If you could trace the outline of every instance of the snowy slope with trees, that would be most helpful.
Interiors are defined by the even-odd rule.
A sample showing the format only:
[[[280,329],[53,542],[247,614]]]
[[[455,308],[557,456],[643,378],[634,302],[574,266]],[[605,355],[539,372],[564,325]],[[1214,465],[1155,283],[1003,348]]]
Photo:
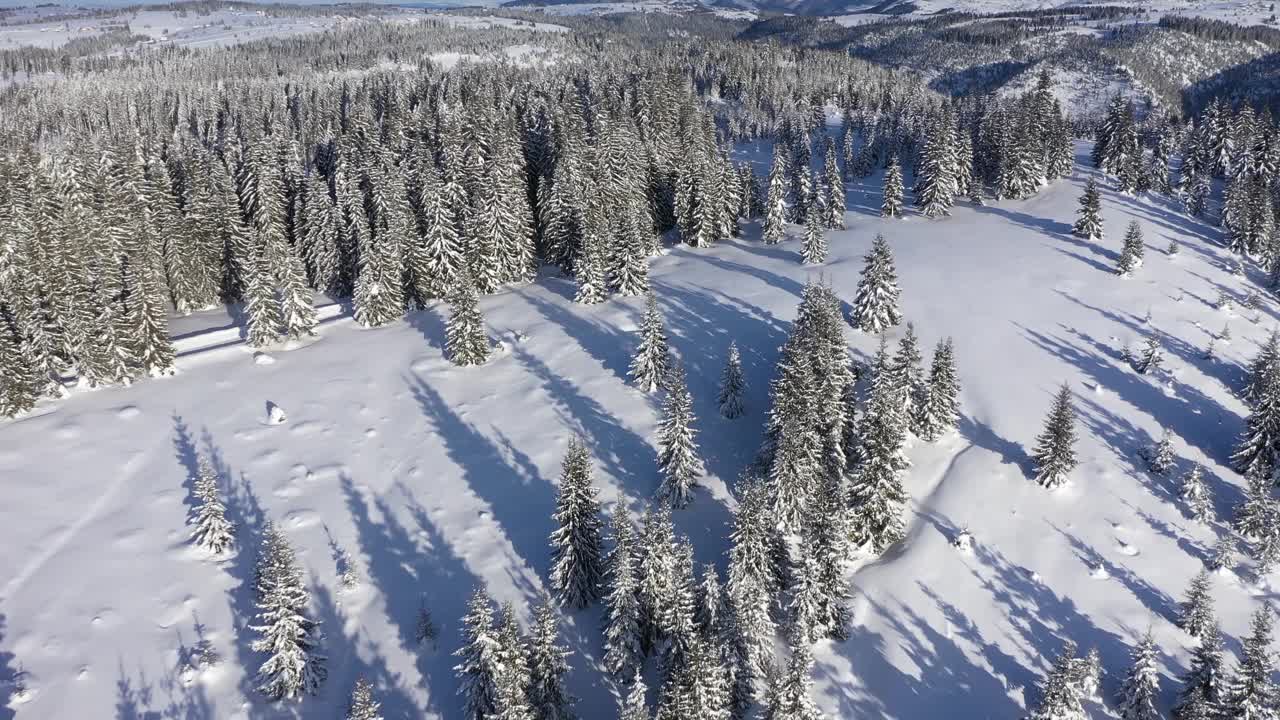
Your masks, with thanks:
[[[0,522],[0,717],[628,718],[1006,717],[1267,718],[1276,712],[1272,617],[1280,519],[1273,488],[1280,451],[1279,231],[1280,130],[1270,114],[1217,96],[1191,118],[1142,112],[1117,95],[1096,124],[1067,114],[1046,72],[1022,95],[946,98],[911,75],[837,53],[726,39],[718,27],[666,18],[572,18],[550,27],[521,20],[365,24],[231,47],[104,56],[5,55],[56,74],[50,83],[17,83],[0,96],[0,464],[8,493]],[[535,65],[514,48],[545,48],[548,62]]]
[[[390,327],[364,331],[345,320],[323,328],[320,341],[259,364],[239,346],[178,361],[178,376],[79,395],[4,426],[2,463],[12,499],[3,508],[4,648],[10,673],[22,668],[26,693],[9,701],[22,718],[177,711],[181,717],[249,717],[337,712],[357,676],[369,677],[387,716],[460,714],[453,669],[469,593],[481,581],[527,623],[554,576],[550,547],[559,463],[575,435],[583,439],[606,513],[618,504],[638,514],[657,492],[660,407],[626,380],[642,303],[574,304],[572,284],[552,273],[481,302],[496,352],[485,366],[456,368],[444,358],[444,309],[423,310]],[[688,508],[675,511],[676,529],[693,540],[697,562],[726,566],[727,532],[740,473],[756,453],[775,364],[805,282],[822,277],[845,302],[852,300],[864,254],[876,232],[888,238],[900,277],[903,311],[926,347],[952,336],[962,391],[958,432],[911,446],[905,540],[852,574],[852,623],[849,640],[817,644],[814,699],[828,714],[927,717],[940,707],[965,716],[1013,717],[1040,697],[1036,688],[1065,642],[1099,650],[1108,705],[1144,632],[1154,632],[1159,707],[1168,709],[1194,644],[1175,624],[1181,594],[1214,545],[1215,530],[1189,520],[1176,480],[1196,462],[1204,468],[1216,523],[1225,522],[1243,490],[1227,463],[1246,410],[1233,391],[1275,315],[1269,302],[1259,312],[1215,309],[1220,293],[1240,300],[1249,291],[1209,229],[1154,201],[1101,192],[1106,240],[1084,241],[1068,234],[1085,171],[1029,200],[955,209],[949,219],[880,219],[877,180],[851,187],[847,230],[829,232],[830,256],[821,266],[801,265],[797,227],[781,245],[761,245],[758,228],[708,249],[677,248],[652,263],[650,274],[674,351],[687,370],[705,475]],[[253,610],[253,540],[270,522],[295,549],[328,660],[328,679],[317,698],[275,708],[257,696],[251,671],[261,658],[247,643]],[[1059,384],[1066,382],[1079,413],[1078,465],[1067,488],[1050,493],[1032,481],[1035,437]],[[560,610],[571,664],[568,686],[583,717],[611,716],[613,704],[601,673],[600,614]],[[212,459],[237,536],[236,550],[220,557],[190,546],[186,522],[201,454]],[[1273,592],[1242,569],[1210,578],[1229,651],[1246,632],[1248,613]],[[742,348],[746,415],[723,420],[716,404],[717,383],[730,341]],[[1122,228],[1133,218],[1145,229],[1147,261],[1130,279],[1113,274]],[[1167,356],[1163,374],[1141,375],[1121,361],[1121,349],[1158,333]],[[1141,456],[1168,428],[1174,436],[1175,468],[1164,476],[1150,474]],[[185,667],[203,641],[223,659],[213,667]],[[869,359],[876,338],[846,329],[855,353]],[[425,606],[440,631],[420,642],[415,627]],[[1206,361],[1203,350],[1225,325],[1234,337]],[[267,405],[284,408],[288,420],[270,425]],[[964,528],[972,535],[969,550],[951,546]],[[350,587],[340,578],[344,561],[354,568]]]

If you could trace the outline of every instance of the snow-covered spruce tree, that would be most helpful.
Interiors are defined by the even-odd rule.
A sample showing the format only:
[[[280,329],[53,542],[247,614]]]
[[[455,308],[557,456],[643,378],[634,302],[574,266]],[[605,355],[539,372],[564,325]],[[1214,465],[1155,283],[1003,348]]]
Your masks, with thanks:
[[[1071,230],[1073,234],[1083,239],[1095,241],[1103,239],[1104,235],[1102,219],[1100,213],[1101,208],[1100,193],[1095,179],[1091,178],[1086,183],[1084,194],[1079,201],[1080,206],[1079,217]]]
[[[469,602],[463,630],[464,644],[454,653],[462,660],[454,667],[459,679],[459,693],[464,699],[464,717],[468,720],[489,720],[498,710],[498,680],[502,671],[499,649],[499,639],[494,624],[492,601],[484,587],[478,586]]]
[[[903,404],[891,375],[886,344],[883,337],[876,358],[870,394],[861,426],[860,463],[849,489],[851,535],[857,545],[879,554],[901,538],[903,530],[902,512],[906,497],[901,480],[901,472],[909,465],[903,451],[907,430],[907,419],[903,414]]]
[[[845,229],[846,191],[844,179],[837,162],[837,155],[834,141],[829,136],[825,142],[824,164],[823,171],[823,199],[822,208],[823,214],[822,223],[825,228],[841,230]]]
[[[637,669],[632,680],[630,689],[625,699],[623,699],[619,710],[619,720],[651,720],[651,715],[646,701],[647,689],[641,673]]]
[[[676,543],[669,504],[660,503],[649,507],[645,513],[642,531],[637,544],[637,560],[642,637],[646,655],[661,652],[666,641],[666,629],[669,625],[668,620],[673,614],[670,608],[677,596],[675,572],[677,562],[676,553]]]
[[[1210,570],[1222,574],[1230,572],[1235,567],[1237,551],[1237,543],[1233,531],[1227,530],[1220,535],[1211,551],[1209,559],[1206,565]]]
[[[542,603],[535,611],[529,647],[529,668],[531,679],[529,686],[529,696],[536,720],[572,720],[571,707],[576,700],[564,688],[564,677],[570,668],[567,659],[571,653],[560,643],[557,619],[554,610],[549,603]]]
[[[901,218],[904,198],[904,184],[901,166],[896,156],[891,159],[885,178],[881,211],[881,217]]]
[[[891,251],[883,236],[878,234],[865,258],[865,265],[861,275],[853,305],[851,324],[855,329],[870,333],[877,334],[890,327],[896,326],[902,319],[898,306],[900,291],[897,285],[897,276]]]
[[[810,695],[813,659],[807,644],[799,643],[792,648],[791,657],[784,672],[778,673],[769,692],[768,701],[763,717],[767,720],[819,720],[823,717]]]
[[[586,608],[601,598],[601,584],[604,572],[600,512],[595,489],[592,485],[590,456],[580,437],[573,437],[570,441],[563,463],[556,506],[553,517],[558,527],[551,534],[553,557],[550,584],[561,602],[574,609]]]
[[[801,251],[802,259],[805,264],[820,264],[826,261],[828,250],[828,244],[820,217],[821,208],[815,206],[810,208],[805,224],[805,232]]]
[[[364,677],[359,677],[356,681],[350,699],[346,716],[346,720],[383,720],[380,704],[373,695],[373,687],[369,680]]]
[[[306,616],[310,597],[297,564],[295,553],[282,532],[271,522],[265,528],[256,568],[257,614],[258,624],[251,627],[260,637],[252,643],[253,651],[269,655],[258,670],[258,689],[272,699],[295,698],[304,693],[314,694],[327,676],[324,657],[319,651],[318,623]]]
[[[1149,472],[1158,476],[1166,476],[1174,469],[1175,459],[1172,444],[1171,432],[1166,428],[1157,444],[1148,453],[1147,463]]]
[[[905,333],[901,339],[891,367],[891,376],[894,390],[902,405],[902,416],[906,418],[913,433],[917,429],[914,424],[917,410],[923,407],[927,401],[928,387],[924,379],[921,365],[922,357],[913,323],[908,322]]]
[[[730,536],[731,544],[726,590],[735,613],[745,657],[745,673],[758,688],[771,662],[776,632],[773,610],[777,605],[775,598],[779,590],[778,543],[776,525],[771,517],[768,488],[760,479],[748,476],[742,479],[739,501]]]
[[[1280,361],[1280,332],[1273,330],[1268,339],[1261,347],[1258,354],[1250,363],[1245,385],[1241,393],[1242,397],[1252,406],[1258,402],[1264,395],[1270,376]]]
[[[613,243],[609,280],[610,287],[623,296],[639,296],[649,291],[648,263],[648,250],[649,242],[644,238],[644,233],[651,233],[650,229],[641,227],[641,212],[633,207],[628,209],[620,224]]]
[[[35,405],[39,394],[36,369],[31,360],[31,353],[27,342],[20,335],[10,317],[8,308],[0,301],[0,416],[11,417],[27,412]]]
[[[1271,650],[1273,619],[1270,608],[1264,604],[1252,616],[1249,636],[1243,642],[1241,657],[1232,676],[1225,686],[1221,703],[1221,717],[1235,720],[1274,719],[1277,690],[1272,678],[1275,671],[1275,658]]]
[[[1216,625],[1213,608],[1212,587],[1212,578],[1207,570],[1202,569],[1192,580],[1181,606],[1178,621],[1178,626],[1194,637],[1201,638],[1209,628]]]
[[[1075,643],[1068,641],[1056,660],[1045,681],[1039,703],[1029,715],[1027,720],[1085,720],[1085,715],[1081,702],[1080,692],[1074,681],[1078,675],[1078,662]]]
[[[1131,654],[1131,665],[1120,689],[1117,700],[1121,716],[1125,720],[1158,720],[1160,715],[1155,706],[1156,699],[1159,693],[1159,676],[1154,639],[1152,633],[1148,631]]]
[[[457,279],[455,289],[450,301],[451,312],[446,325],[446,353],[453,364],[461,366],[481,365],[488,359],[491,349],[480,310],[475,285],[471,282],[469,274],[464,272]]]
[[[778,244],[783,238],[785,233],[787,180],[787,165],[782,144],[775,144],[772,166],[768,177],[767,194],[765,202],[762,236],[763,241],[767,244]]]
[[[676,508],[685,507],[691,499],[691,493],[701,472],[701,464],[695,439],[693,407],[692,398],[687,387],[684,371],[680,363],[674,363],[668,373],[664,386],[666,394],[663,406],[663,419],[658,429],[658,462],[663,481],[658,493]]]
[[[1276,501],[1272,495],[1268,478],[1259,473],[1252,473],[1248,476],[1245,498],[1234,510],[1233,527],[1242,536],[1251,540],[1259,540],[1269,533],[1274,531],[1278,511]]]
[[[916,169],[915,203],[926,217],[949,216],[955,193],[953,129],[949,114],[937,119],[925,134],[924,143]]]
[[[196,499],[196,504],[190,521],[193,527],[191,536],[197,545],[219,555],[234,542],[234,524],[226,518],[226,509],[219,495],[217,474],[208,458],[201,454],[198,458],[198,472],[193,484],[193,493]]]
[[[1133,362],[1134,369],[1141,374],[1150,374],[1156,372],[1163,363],[1163,351],[1157,334],[1151,334],[1144,343],[1143,347]]]
[[[728,419],[734,419],[740,417],[744,414],[744,405],[743,396],[745,392],[745,381],[742,368],[740,354],[735,341],[730,343],[725,367],[721,374],[718,404],[722,416]]]
[[[582,247],[574,265],[574,274],[577,285],[574,301],[583,304],[596,304],[604,302],[608,297],[608,289],[606,285],[606,271],[603,244],[603,239],[588,231],[582,239]]]
[[[1121,253],[1117,261],[1117,273],[1123,277],[1127,277],[1140,267],[1143,261],[1144,246],[1142,230],[1136,219],[1129,224],[1122,245]]]
[[[1255,372],[1252,381],[1254,388],[1251,412],[1247,420],[1245,429],[1232,456],[1232,462],[1236,470],[1247,476],[1258,475],[1269,475],[1274,467],[1277,449],[1280,445],[1280,362],[1271,361]]]
[[[640,670],[644,659],[644,648],[641,611],[638,595],[640,581],[638,575],[637,553],[633,528],[624,507],[620,503],[612,519],[613,547],[607,559],[607,592],[605,596],[604,666],[616,679],[623,680],[630,678]]]
[[[1214,509],[1211,491],[1208,485],[1205,481],[1202,466],[1197,462],[1183,478],[1180,490],[1181,497],[1187,505],[1188,512],[1191,517],[1200,523],[1207,524],[1212,521]]]
[[[1078,698],[1085,699],[1095,697],[1101,684],[1102,670],[1100,655],[1095,645],[1084,657],[1075,658],[1072,662],[1069,681],[1070,685],[1076,692]]]
[[[934,351],[924,402],[915,408],[912,426],[913,432],[922,439],[932,442],[956,427],[959,419],[958,397],[959,383],[954,362],[954,348],[952,339],[948,337],[938,343]]]
[[[1036,480],[1043,486],[1050,489],[1058,488],[1067,482],[1069,473],[1074,469],[1077,463],[1074,448],[1076,437],[1075,425],[1076,414],[1072,401],[1070,388],[1064,383],[1056,394],[1054,404],[1046,421],[1044,429],[1037,439],[1037,444],[1032,455],[1035,466]]]
[[[536,720],[530,691],[532,682],[528,651],[512,604],[508,602],[503,605],[496,633],[497,680],[496,713],[492,720]]]
[[[651,393],[660,387],[671,363],[667,338],[662,315],[658,307],[656,298],[651,291],[646,297],[646,309],[640,325],[641,340],[629,368],[629,375],[633,382],[644,392]]]
[[[1182,678],[1182,687],[1178,700],[1173,709],[1175,720],[1210,720],[1216,716],[1216,711],[1222,699],[1225,680],[1223,674],[1223,643],[1220,631],[1216,622],[1212,622],[1200,633],[1199,642],[1193,650],[1188,672]]]

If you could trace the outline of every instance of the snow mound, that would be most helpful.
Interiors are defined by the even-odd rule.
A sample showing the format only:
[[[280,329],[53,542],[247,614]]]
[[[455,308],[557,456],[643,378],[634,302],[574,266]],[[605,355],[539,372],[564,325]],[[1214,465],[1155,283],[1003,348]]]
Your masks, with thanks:
[[[267,401],[267,424],[272,425],[284,424],[287,420],[287,415],[281,407],[273,402]]]

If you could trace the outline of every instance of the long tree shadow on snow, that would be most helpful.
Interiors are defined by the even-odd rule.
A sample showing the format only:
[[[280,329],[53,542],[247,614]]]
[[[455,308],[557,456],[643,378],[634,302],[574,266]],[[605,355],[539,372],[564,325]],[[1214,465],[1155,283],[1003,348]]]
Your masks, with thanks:
[[[419,377],[411,377],[407,382],[427,422],[436,432],[448,457],[459,471],[467,487],[487,505],[513,547],[523,557],[516,559],[525,563],[530,558],[539,558],[533,568],[544,571],[549,563],[548,538],[553,528],[552,518],[555,502],[555,486],[538,473],[536,468],[517,448],[507,448],[515,454],[508,461],[500,446],[453,411],[436,390]],[[537,588],[523,587],[526,598],[536,598]]]
[[[1110,560],[1076,535],[1050,523],[1051,527],[1066,539],[1074,554],[1089,571],[1106,571],[1107,580],[1102,581],[1117,580],[1151,613],[1172,623],[1176,621],[1178,604],[1174,599],[1142,578],[1130,568],[1118,565]]]
[[[370,584],[380,592],[391,625],[396,628],[401,648],[418,658],[416,665],[419,673],[425,679],[429,696],[429,709],[447,718],[461,712],[461,705],[456,705],[450,651],[461,644],[459,626],[470,591],[479,581],[440,533],[428,514],[417,502],[407,487],[398,483],[394,489],[407,500],[413,524],[403,524],[385,497],[357,486],[348,475],[340,477],[340,485],[357,534],[359,546]],[[419,611],[423,606],[429,610],[439,634],[434,644],[420,644],[417,636]],[[406,700],[405,705],[410,717],[421,711]],[[387,676],[387,681],[404,682],[403,678]]]
[[[217,715],[202,685],[198,681],[187,685],[179,677],[177,668],[165,672],[157,686],[149,680],[140,668],[135,678],[130,676],[121,660],[119,665],[114,712],[114,720],[213,720]]]
[[[536,289],[521,290],[516,293],[527,302],[545,318],[579,343],[585,352],[599,363],[606,370],[624,382],[627,381],[631,353],[639,341],[639,336],[633,336],[605,323],[586,317],[563,306],[559,302],[540,297]],[[548,282],[539,286],[554,290],[557,283]],[[572,302],[571,298],[563,302]]]
[[[1098,387],[1104,389],[1140,412],[1147,413],[1164,427],[1169,428],[1188,445],[1198,448],[1208,457],[1224,463],[1230,454],[1230,440],[1222,438],[1221,424],[1233,428],[1239,427],[1240,418],[1189,384],[1178,383],[1172,397],[1134,370],[1118,367],[1104,359],[1111,352],[1108,348],[1090,340],[1085,341],[1094,347],[1086,349],[1070,341],[1019,325],[1022,334],[1035,345],[1079,370]],[[1131,432],[1129,437],[1117,432],[1112,423],[1098,423],[1093,429],[1109,441],[1114,451],[1122,457],[1133,458],[1151,442]]]
[[[326,665],[328,676],[317,697],[304,699],[305,717],[319,717],[347,707],[351,690],[357,679],[363,677],[373,685],[375,697],[381,706],[381,716],[387,720],[412,720],[422,717],[422,712],[405,693],[404,678],[389,669],[385,659],[371,643],[366,653],[360,653],[359,636],[347,633],[339,606],[330,590],[319,583],[313,583],[311,590],[312,605],[323,636],[322,651],[327,657]]]

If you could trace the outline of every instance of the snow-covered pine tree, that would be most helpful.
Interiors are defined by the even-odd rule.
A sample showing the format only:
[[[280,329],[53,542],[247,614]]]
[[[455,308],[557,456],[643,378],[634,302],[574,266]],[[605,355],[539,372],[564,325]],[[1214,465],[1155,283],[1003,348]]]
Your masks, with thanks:
[[[1102,670],[1100,655],[1095,645],[1084,657],[1073,659],[1069,682],[1079,698],[1084,699],[1095,697],[1101,684]]]
[[[744,415],[744,402],[743,397],[746,387],[742,368],[740,354],[735,341],[730,343],[725,367],[721,374],[718,404],[722,416],[728,419],[734,419]]]
[[[606,285],[606,270],[603,244],[605,239],[588,230],[583,237],[579,254],[574,265],[574,274],[577,285],[574,301],[583,304],[596,304],[604,302],[608,297],[608,289]]]
[[[446,325],[446,353],[453,364],[461,366],[481,365],[488,359],[491,349],[480,310],[475,286],[472,282],[468,273],[464,272],[457,277],[455,288],[451,298],[451,312]]]
[[[1133,362],[1134,369],[1141,374],[1150,374],[1158,371],[1163,363],[1163,353],[1159,338],[1154,332],[1145,342],[1142,349]]]
[[[771,513],[768,488],[760,479],[748,476],[742,479],[739,500],[730,536],[731,544],[726,590],[735,613],[745,657],[745,674],[758,686],[771,662],[776,632],[773,610],[777,605],[775,599],[779,589],[778,546],[777,529]]]
[[[1211,490],[1205,481],[1202,466],[1197,462],[1183,478],[1180,491],[1181,497],[1186,504],[1191,517],[1200,523],[1208,524],[1213,520],[1214,508]]]
[[[1143,234],[1140,226],[1135,219],[1128,227],[1122,245],[1121,253],[1117,261],[1117,273],[1123,277],[1129,276],[1142,265],[1144,250]]]
[[[314,694],[327,676],[324,656],[320,653],[318,623],[306,616],[310,598],[297,563],[295,552],[282,532],[272,523],[268,523],[264,531],[256,569],[257,613],[258,624],[251,627],[260,637],[251,644],[255,652],[269,654],[258,670],[258,689],[272,699],[295,698],[304,693]]]
[[[1100,213],[1101,208],[1100,193],[1095,179],[1091,177],[1086,184],[1084,193],[1079,202],[1080,206],[1079,217],[1072,229],[1073,234],[1084,239],[1094,241],[1101,240],[1104,236],[1103,225]]]
[[[529,668],[531,679],[529,686],[530,703],[536,720],[573,720],[574,716],[570,708],[576,701],[564,688],[564,677],[570,668],[567,659],[571,652],[560,643],[557,619],[554,610],[549,603],[541,603],[535,612],[529,647]]]
[[[1085,715],[1081,702],[1080,693],[1075,681],[1078,675],[1078,663],[1075,643],[1068,641],[1056,660],[1045,681],[1039,703],[1029,715],[1027,720],[1085,720]]]
[[[1192,652],[1189,670],[1182,678],[1183,686],[1173,710],[1175,720],[1209,720],[1215,717],[1218,706],[1222,699],[1225,680],[1223,673],[1223,643],[1220,631],[1216,622],[1212,622],[1199,634],[1199,642]]]
[[[821,720],[822,715],[810,696],[811,676],[813,660],[807,644],[801,643],[792,648],[791,656],[786,669],[775,680],[774,687],[770,688],[768,703],[764,715],[765,720]]]
[[[924,143],[916,169],[915,202],[926,217],[949,216],[955,193],[953,132],[949,114],[937,119],[925,134]]]
[[[1161,438],[1154,447],[1148,451],[1147,463],[1149,472],[1158,476],[1166,476],[1174,469],[1175,459],[1172,444],[1172,437],[1170,431],[1165,428]]]
[[[601,584],[604,571],[600,511],[595,489],[592,485],[591,462],[587,449],[580,438],[572,437],[563,462],[556,508],[552,516],[558,526],[551,534],[553,557],[550,584],[561,602],[574,609],[586,608],[601,598]]]
[[[853,305],[851,324],[855,329],[870,333],[877,334],[890,327],[896,326],[902,319],[898,306],[900,291],[897,285],[897,276],[891,251],[883,236],[878,233],[866,258]]]
[[[787,166],[782,143],[775,144],[772,166],[768,178],[767,194],[765,202],[762,236],[763,241],[767,244],[776,244],[782,241],[785,234],[787,183]]]
[[[881,217],[901,218],[904,198],[904,184],[901,166],[895,154],[891,160],[885,178],[881,211]]]
[[[1212,578],[1207,570],[1202,569],[1192,580],[1181,606],[1178,621],[1178,626],[1194,637],[1201,638],[1209,628],[1216,625],[1213,608],[1212,585]]]
[[[234,524],[226,518],[226,508],[219,495],[217,474],[208,458],[201,454],[198,458],[198,472],[193,484],[193,493],[197,502],[190,521],[193,526],[192,537],[196,544],[216,554],[220,554],[234,542]]]
[[[491,720],[535,720],[536,716],[531,700],[532,677],[526,645],[512,604],[508,602],[503,605],[496,633],[497,681],[496,712]]]
[[[660,387],[671,364],[667,339],[663,319],[654,294],[650,291],[646,296],[646,307],[640,326],[641,340],[629,368],[629,375],[633,382],[644,392],[651,393]]]
[[[825,141],[823,181],[822,225],[826,228],[840,230],[845,229],[846,193],[844,179],[837,162],[837,155],[834,141],[829,136]]]
[[[29,344],[19,333],[6,305],[0,301],[0,416],[11,417],[27,412],[35,405],[39,395],[36,368],[32,362]]]
[[[454,668],[460,683],[458,693],[464,697],[464,717],[468,720],[488,720],[497,713],[499,692],[498,683],[502,671],[499,648],[500,643],[494,623],[492,600],[483,586],[478,586],[468,604],[467,613],[463,620],[463,645],[454,654],[462,660]]]
[[[883,337],[876,358],[870,394],[861,426],[860,463],[849,489],[851,534],[855,544],[879,553],[900,539],[903,531],[903,506],[907,498],[901,480],[901,472],[909,465],[903,451],[907,430],[907,419],[903,414],[903,404],[892,377],[886,344]]]
[[[639,296],[649,291],[648,261],[648,243],[643,235],[652,231],[642,225],[641,211],[637,207],[628,208],[620,223],[613,241],[609,279],[610,287],[623,296]]]
[[[1272,679],[1275,671],[1274,655],[1271,650],[1273,618],[1269,606],[1263,605],[1252,616],[1249,636],[1243,642],[1241,657],[1232,676],[1225,686],[1221,703],[1221,717],[1236,720],[1266,720],[1275,717],[1276,687]]]
[[[676,545],[669,504],[660,503],[646,510],[642,531],[637,544],[637,566],[640,585],[638,593],[640,603],[642,638],[646,654],[660,652],[668,639],[666,635],[667,620],[673,615],[669,607],[676,601]]]
[[[641,611],[638,595],[639,587],[637,553],[633,528],[624,506],[619,503],[612,520],[613,547],[607,559],[607,592],[605,596],[604,667],[617,679],[624,680],[639,672],[644,661],[644,644]]]
[[[1280,359],[1280,332],[1273,330],[1266,341],[1262,345],[1257,356],[1250,362],[1245,386],[1241,394],[1245,401],[1252,405],[1262,398],[1269,379],[1268,373],[1273,371]]]
[[[811,207],[806,218],[804,235],[801,254],[804,264],[820,264],[825,262],[828,252],[828,246],[822,223],[820,219],[821,208],[816,205]]]
[[[1117,699],[1121,716],[1125,720],[1157,720],[1161,717],[1155,705],[1159,690],[1159,669],[1157,664],[1156,649],[1152,632],[1148,631],[1131,654],[1131,666],[1123,682]]]
[[[1247,486],[1245,497],[1234,510],[1233,527],[1242,536],[1248,539],[1259,540],[1274,530],[1278,515],[1277,503],[1272,495],[1268,478],[1259,473],[1251,473],[1247,478]]]
[[[632,680],[630,689],[625,699],[623,699],[619,710],[619,720],[651,720],[651,715],[649,711],[646,698],[647,688],[643,679],[641,672],[637,669]]]
[[[912,430],[919,438],[932,442],[956,427],[959,419],[958,396],[960,390],[954,360],[954,347],[952,339],[948,337],[940,341],[935,348],[929,375],[925,400],[915,411]]]
[[[1237,543],[1233,532],[1227,530],[1220,535],[1211,551],[1207,566],[1212,571],[1222,574],[1231,571],[1235,566],[1237,550]]]
[[[663,420],[658,429],[659,469],[662,475],[662,482],[659,494],[677,508],[686,506],[691,499],[691,493],[701,472],[701,464],[695,439],[693,407],[692,398],[687,387],[684,371],[680,363],[673,363],[664,385],[666,395],[663,406]]]
[[[380,704],[374,696],[372,683],[366,678],[362,676],[357,679],[352,691],[345,720],[383,720]]]
[[[1035,466],[1036,480],[1043,486],[1050,489],[1058,488],[1067,482],[1069,473],[1074,469],[1077,463],[1074,448],[1076,437],[1075,425],[1076,414],[1072,401],[1070,388],[1064,383],[1056,394],[1054,404],[1046,421],[1044,430],[1037,439],[1037,444],[1032,456]]]
[[[913,433],[917,429],[914,421],[918,410],[924,407],[927,401],[928,386],[922,372],[922,356],[913,323],[908,322],[891,367],[891,376],[894,389],[902,405],[902,416],[906,418]]]
[[[1277,448],[1280,448],[1280,362],[1272,361],[1253,373],[1252,383],[1257,389],[1251,403],[1251,412],[1246,421],[1246,426],[1231,458],[1232,463],[1237,471],[1247,476],[1257,475],[1261,476],[1270,475],[1275,463]]]

